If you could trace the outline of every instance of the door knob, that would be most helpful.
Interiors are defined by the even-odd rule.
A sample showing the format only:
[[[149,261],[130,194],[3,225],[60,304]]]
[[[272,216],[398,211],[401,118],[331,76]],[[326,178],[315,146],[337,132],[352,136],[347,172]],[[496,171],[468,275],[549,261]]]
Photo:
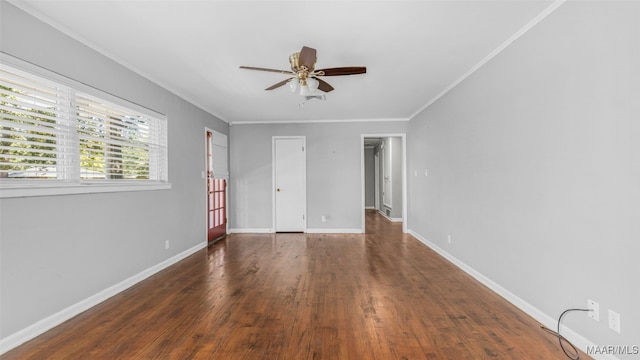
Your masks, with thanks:
[[[280,188],[276,188],[278,189],[275,191],[280,192]]]

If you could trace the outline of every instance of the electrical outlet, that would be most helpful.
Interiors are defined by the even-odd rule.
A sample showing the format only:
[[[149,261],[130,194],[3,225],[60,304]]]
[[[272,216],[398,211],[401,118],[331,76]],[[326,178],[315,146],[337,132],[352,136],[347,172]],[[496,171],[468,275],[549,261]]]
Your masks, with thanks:
[[[321,221],[324,222],[328,221],[327,220],[327,217],[324,215],[321,216]]]
[[[620,314],[610,309],[608,311],[608,316],[609,328],[617,332],[617,333],[621,333],[620,326]]]
[[[588,313],[587,313],[589,317],[590,318],[596,321],[599,321],[599,304],[596,302],[592,300],[588,300],[588,304],[587,308],[589,309]]]
[[[168,250],[170,246],[169,244],[169,240],[166,240],[165,243],[165,250]]]
[[[447,238],[449,244],[451,244],[451,235],[449,234]]]

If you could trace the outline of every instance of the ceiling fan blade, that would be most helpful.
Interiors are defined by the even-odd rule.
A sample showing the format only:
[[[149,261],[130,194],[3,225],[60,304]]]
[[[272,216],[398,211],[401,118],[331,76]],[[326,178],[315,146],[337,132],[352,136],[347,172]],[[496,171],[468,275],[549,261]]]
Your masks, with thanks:
[[[351,67],[341,67],[321,69],[315,71],[316,74],[321,72],[325,74],[318,76],[332,76],[349,75],[362,74],[366,73],[366,67],[362,66],[355,66]]]
[[[314,77],[318,82],[318,89],[324,92],[329,92],[335,89],[329,84],[325,81],[319,78]]]
[[[316,53],[316,49],[311,48],[309,47],[303,46],[303,47],[300,52],[299,60],[299,64],[302,66],[306,66],[310,70],[314,69],[315,64],[317,59]]]
[[[288,70],[280,70],[264,68],[256,67],[244,66],[240,66],[241,69],[245,69],[261,71],[273,72],[285,74],[294,74],[292,71]]]
[[[293,79],[294,78],[290,78],[279,82],[265,89],[266,90],[271,90],[275,89],[284,85]]]

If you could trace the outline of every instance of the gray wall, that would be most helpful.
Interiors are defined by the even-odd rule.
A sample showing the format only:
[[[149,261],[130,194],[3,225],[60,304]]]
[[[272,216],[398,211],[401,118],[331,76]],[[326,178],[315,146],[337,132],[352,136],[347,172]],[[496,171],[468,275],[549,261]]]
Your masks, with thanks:
[[[230,129],[232,142],[230,146],[230,201],[233,205],[229,210],[230,229],[242,231],[251,230],[269,231],[272,227],[272,136],[306,136],[307,154],[307,229],[351,230],[362,230],[361,159],[362,143],[361,134],[392,133],[404,133],[408,122],[353,122],[347,123],[278,124],[262,125],[233,125]],[[326,222],[320,222],[323,215],[328,217]]]
[[[206,241],[204,180],[199,177],[204,168],[204,126],[228,134],[228,125],[147,80],[55,30],[2,0],[0,41],[2,51],[160,112],[168,116],[169,176],[172,190],[2,199],[0,203],[0,335],[4,338],[38,321],[122,281],[171,257]],[[170,240],[170,249],[165,251],[164,240]]]
[[[568,315],[564,323],[594,343],[600,345],[638,345],[640,340],[640,260],[640,65],[640,2],[567,2],[544,20],[437,102],[410,121],[408,134],[409,200],[409,229],[452,255],[554,319],[566,308],[585,307],[588,298],[600,303],[600,323],[580,313]],[[608,329],[607,308],[621,313],[622,335]],[[453,242],[446,242],[450,233]]]

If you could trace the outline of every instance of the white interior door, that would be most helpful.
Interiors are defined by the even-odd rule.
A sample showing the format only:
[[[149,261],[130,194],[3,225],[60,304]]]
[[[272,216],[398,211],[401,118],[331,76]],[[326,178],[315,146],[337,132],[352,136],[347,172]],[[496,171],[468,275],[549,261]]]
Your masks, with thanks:
[[[274,137],[273,141],[274,153],[274,226],[276,232],[304,232],[306,229],[306,172],[305,137]]]

